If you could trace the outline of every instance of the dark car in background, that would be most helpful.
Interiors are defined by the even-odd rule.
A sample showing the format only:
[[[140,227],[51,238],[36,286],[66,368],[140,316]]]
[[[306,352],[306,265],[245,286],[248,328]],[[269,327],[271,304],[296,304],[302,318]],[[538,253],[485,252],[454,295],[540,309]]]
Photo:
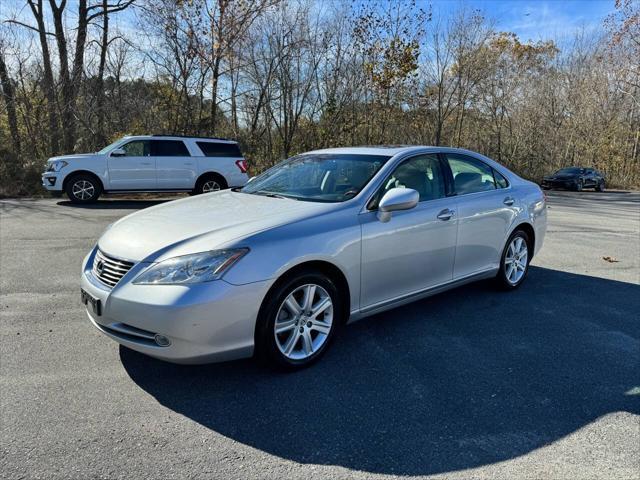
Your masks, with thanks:
[[[593,188],[597,191],[604,191],[605,185],[605,180],[603,174],[593,168],[571,167],[558,170],[554,174],[544,177],[541,184],[542,188],[546,189],[557,188],[569,189],[579,191],[585,188]]]

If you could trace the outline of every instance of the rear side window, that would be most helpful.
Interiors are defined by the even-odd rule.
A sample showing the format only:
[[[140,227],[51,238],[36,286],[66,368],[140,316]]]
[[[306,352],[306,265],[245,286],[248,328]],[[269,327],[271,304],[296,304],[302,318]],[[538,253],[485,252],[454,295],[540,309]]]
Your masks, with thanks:
[[[445,154],[453,175],[455,192],[460,195],[492,190],[496,189],[496,182],[492,168],[479,160],[467,156],[455,154]]]
[[[174,157],[179,156],[181,157],[186,156],[186,157],[190,156],[189,152],[184,143],[185,142],[174,140],[152,140],[151,143],[151,152],[152,156],[165,156]]]
[[[227,143],[205,142],[196,142],[198,146],[205,156],[210,157],[242,157],[240,150],[238,145],[234,143]]]
[[[493,171],[496,184],[497,188],[507,188],[508,186],[508,182],[504,176],[494,169]]]

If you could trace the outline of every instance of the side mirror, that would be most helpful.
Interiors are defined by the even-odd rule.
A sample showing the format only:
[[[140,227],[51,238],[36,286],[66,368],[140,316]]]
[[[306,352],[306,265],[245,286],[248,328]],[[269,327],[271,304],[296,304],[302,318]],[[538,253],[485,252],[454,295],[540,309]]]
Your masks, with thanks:
[[[110,156],[115,157],[119,157],[126,156],[126,152],[124,149],[120,148],[115,148],[110,154]]]
[[[419,201],[419,194],[416,190],[408,188],[393,188],[388,191],[385,194],[379,202],[377,217],[381,222],[386,223],[391,219],[391,212],[395,211],[408,210],[416,207]]]

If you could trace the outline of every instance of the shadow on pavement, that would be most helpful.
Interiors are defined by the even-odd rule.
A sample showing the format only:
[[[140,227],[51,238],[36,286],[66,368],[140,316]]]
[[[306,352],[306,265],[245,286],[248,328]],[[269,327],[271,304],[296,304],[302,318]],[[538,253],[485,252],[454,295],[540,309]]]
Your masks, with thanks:
[[[498,293],[489,282],[463,287],[356,323],[345,328],[326,356],[317,365],[295,374],[278,374],[248,361],[197,367],[177,366],[157,361],[121,347],[119,356],[130,377],[163,405],[227,437],[273,455],[301,463],[330,464],[367,472],[412,475],[438,473],[480,466],[520,456],[574,432],[607,413],[621,411],[640,413],[640,398],[627,392],[640,385],[640,285],[532,267],[526,283],[517,292]]]
[[[120,209],[124,210],[126,209],[137,210],[146,208],[173,200],[177,198],[169,198],[171,199],[148,200],[144,199],[132,200],[129,199],[125,200],[98,200],[97,202],[88,204],[76,204],[69,201],[61,201],[57,202],[57,205],[67,207],[82,209]]]

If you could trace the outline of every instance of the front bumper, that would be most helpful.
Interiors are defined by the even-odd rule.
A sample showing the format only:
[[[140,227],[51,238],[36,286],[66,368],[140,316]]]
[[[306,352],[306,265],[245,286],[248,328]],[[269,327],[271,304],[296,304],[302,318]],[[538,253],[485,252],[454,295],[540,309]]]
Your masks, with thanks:
[[[42,175],[42,186],[49,191],[62,191],[62,181],[63,179],[59,172],[44,172]]]
[[[95,314],[91,308],[87,308],[87,314],[92,324],[103,333],[124,346],[156,358],[176,363],[195,364],[229,360],[247,357],[253,355],[255,324],[260,306],[269,286],[267,281],[235,286],[222,280],[188,286],[170,285],[133,285],[132,280],[150,264],[137,263],[112,290],[102,284],[90,273],[96,248],[84,260],[81,287],[91,295],[100,300],[102,307],[101,315]],[[154,340],[155,335],[161,335],[171,341],[169,346],[159,346]]]
[[[553,188],[572,189],[576,188],[577,182],[574,180],[546,180],[546,179],[541,182],[542,187],[547,188]]]

